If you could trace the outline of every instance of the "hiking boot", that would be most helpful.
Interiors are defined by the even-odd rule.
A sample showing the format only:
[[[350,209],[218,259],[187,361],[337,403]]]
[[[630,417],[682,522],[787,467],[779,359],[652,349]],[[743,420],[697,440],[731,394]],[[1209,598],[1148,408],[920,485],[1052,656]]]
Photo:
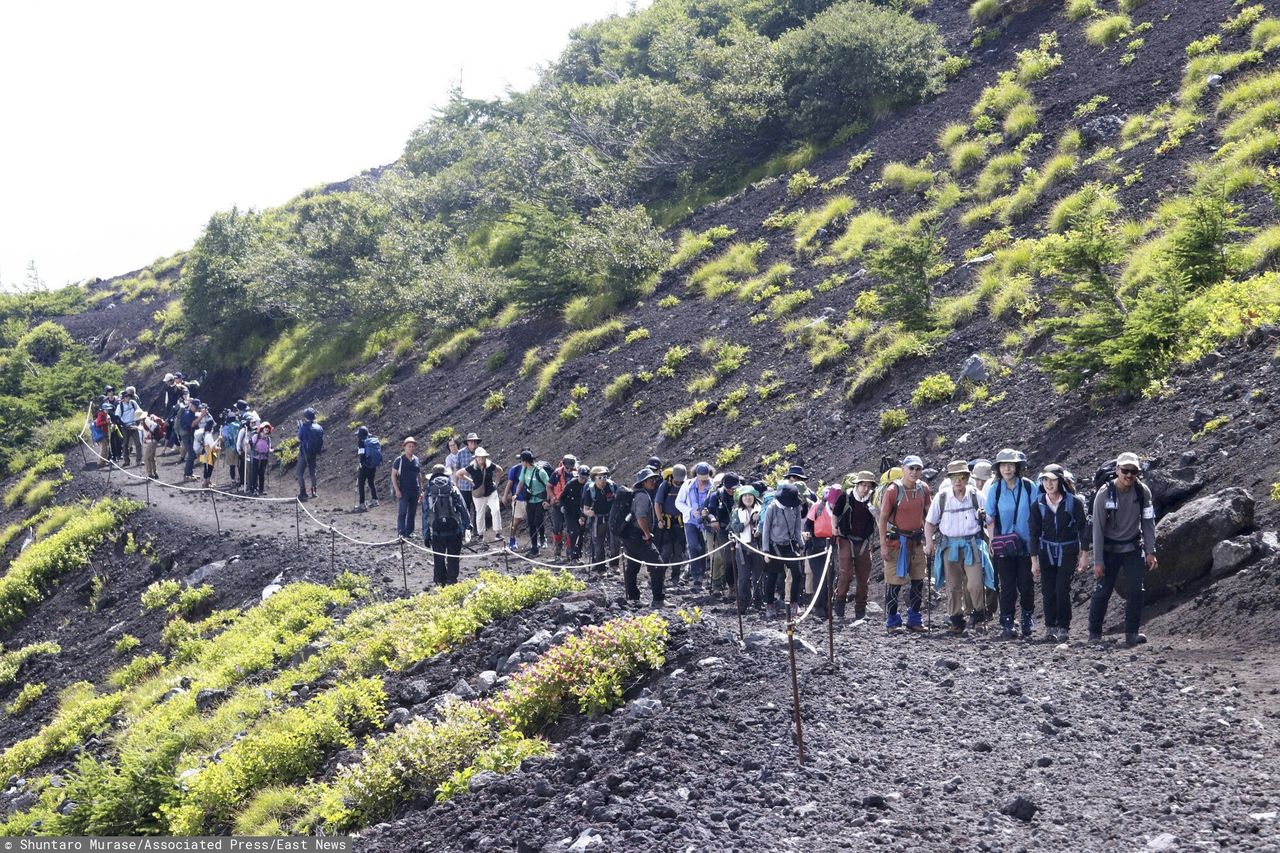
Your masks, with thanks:
[[[536,546],[532,547],[525,552],[525,556],[532,558],[537,558],[539,555],[539,550]]]
[[[1058,628],[1056,632],[1056,638],[1059,643],[1067,643],[1069,640],[1069,629],[1065,628]]]
[[[858,621],[865,619],[866,615],[866,609],[863,607],[855,607],[854,619]]]
[[[1011,626],[1004,626],[1001,631],[1000,640],[1014,640],[1016,636],[1014,630]]]
[[[378,499],[374,499],[367,505],[371,508],[377,507],[380,505],[380,501]]]
[[[901,629],[903,625],[902,619],[900,614],[894,613],[887,616],[886,621],[886,631],[892,633]]]
[[[313,488],[310,492],[310,497],[315,499],[318,495],[317,490]]]
[[[907,621],[907,630],[916,633],[925,633],[927,630],[923,623],[922,614],[918,611],[909,611]]]
[[[1089,642],[1095,644],[1102,644],[1102,634],[1091,630],[1089,633]]]
[[[516,537],[510,536],[508,543],[508,548],[513,551],[517,549],[517,544]]]
[[[1047,627],[1041,641],[1045,643],[1055,643],[1059,641],[1058,630],[1056,627]]]
[[[651,608],[656,610],[665,608],[665,603],[664,599],[654,599],[651,604]]]
[[[1148,642],[1147,637],[1141,633],[1127,633],[1125,642],[1127,647],[1132,647],[1143,644]]]
[[[298,500],[306,502],[309,498],[309,495],[305,492],[300,492],[298,496]]]
[[[361,503],[354,507],[353,512],[365,512],[367,509],[365,504]]]
[[[837,618],[844,619],[846,610],[846,602],[841,598],[837,598],[834,604],[834,614]]]
[[[776,619],[777,614],[776,611],[776,606],[772,603],[770,603],[765,606],[765,618],[769,620]]]

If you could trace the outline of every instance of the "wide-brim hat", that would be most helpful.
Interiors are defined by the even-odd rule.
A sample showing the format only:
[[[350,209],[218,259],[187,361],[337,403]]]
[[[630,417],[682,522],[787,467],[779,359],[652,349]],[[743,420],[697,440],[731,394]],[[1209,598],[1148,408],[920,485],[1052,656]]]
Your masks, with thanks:
[[[989,460],[983,459],[979,459],[974,462],[972,469],[972,474],[974,478],[978,480],[987,481],[991,479],[993,473],[992,464]]]
[[[271,432],[274,428],[270,422],[262,422],[257,428],[257,432],[266,431]]]
[[[1128,452],[1119,454],[1116,460],[1115,466],[1117,470],[1126,466],[1130,466],[1141,470],[1141,461],[1136,453]]]
[[[954,460],[947,465],[946,474],[949,477],[956,475],[962,475],[966,477],[971,475],[967,462],[963,460]]]
[[[476,458],[487,458],[491,455],[486,449],[482,447],[478,447],[474,454]]]
[[[760,496],[758,491],[752,485],[743,485],[738,488],[735,493],[735,500],[739,500],[744,496],[749,495],[758,500]]]
[[[415,438],[411,436],[405,438],[402,442],[402,446],[406,446],[412,444],[416,446],[417,442]]]
[[[643,485],[647,480],[660,478],[660,474],[647,466],[638,471],[635,478],[634,485],[637,488]]]
[[[595,466],[590,469],[590,474],[592,477],[601,476],[608,476],[611,470],[606,466]]]
[[[864,470],[856,473],[852,481],[853,486],[859,483],[868,483],[874,486],[877,482],[877,479],[874,473],[870,471]]]
[[[795,477],[794,478],[807,481],[808,477],[801,465],[791,465],[784,477],[785,478]]]
[[[478,442],[481,440],[478,434],[473,432],[467,434],[464,440],[465,442],[474,441]]]
[[[995,464],[1010,463],[1020,464],[1027,462],[1025,454],[1020,451],[1010,448],[1004,448],[999,451],[996,457]]]

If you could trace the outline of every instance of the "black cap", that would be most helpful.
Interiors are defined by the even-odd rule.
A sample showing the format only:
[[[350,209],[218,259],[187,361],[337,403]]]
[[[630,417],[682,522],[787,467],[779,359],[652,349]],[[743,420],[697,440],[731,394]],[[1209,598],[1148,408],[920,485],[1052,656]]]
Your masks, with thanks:
[[[520,451],[519,457],[522,462],[532,462],[536,459],[530,449],[524,449]]]

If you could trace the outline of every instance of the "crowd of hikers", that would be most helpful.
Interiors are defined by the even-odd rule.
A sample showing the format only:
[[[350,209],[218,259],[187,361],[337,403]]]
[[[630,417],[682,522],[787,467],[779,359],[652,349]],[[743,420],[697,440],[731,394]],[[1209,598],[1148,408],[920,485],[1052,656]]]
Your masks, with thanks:
[[[1156,567],[1154,511],[1138,455],[1125,452],[1096,472],[1087,496],[1069,470],[1051,463],[1030,480],[1024,453],[1007,447],[990,460],[953,460],[943,472],[926,471],[920,456],[881,460],[880,471],[862,470],[815,488],[802,465],[791,465],[776,482],[717,471],[707,462],[665,465],[655,456],[633,477],[617,478],[607,466],[584,464],[571,453],[552,465],[525,448],[508,468],[495,463],[476,432],[448,440],[444,461],[428,466],[417,455],[417,440],[408,436],[388,466],[398,536],[411,539],[420,520],[423,544],[434,552],[434,581],[438,586],[457,582],[462,549],[506,547],[536,561],[588,564],[594,572],[621,571],[627,605],[640,605],[639,573],[646,569],[652,606],[662,608],[668,583],[735,603],[739,612],[791,619],[805,606],[843,620],[851,600],[855,620],[866,619],[874,552],[883,568],[885,629],[926,632],[926,603],[942,591],[949,633],[985,632],[996,618],[1001,638],[1034,640],[1035,580],[1040,579],[1045,642],[1065,642],[1070,638],[1072,575],[1091,569],[1096,579],[1088,616],[1089,639],[1097,642],[1116,582],[1124,578],[1126,643],[1147,642],[1140,632],[1144,573]],[[185,481],[211,488],[220,458],[226,466],[229,489],[253,496],[266,494],[275,429],[242,399],[215,418],[196,395],[199,382],[168,373],[148,412],[140,406],[136,389],[107,387],[91,409],[91,424],[101,463],[144,465],[146,477],[157,478],[156,456],[178,453]],[[300,501],[317,496],[316,464],[326,435],[314,408],[306,408],[297,424],[295,477]],[[362,425],[354,433],[357,513],[379,506],[378,475],[384,461],[380,439]],[[935,494],[926,481],[939,473],[944,477]]]

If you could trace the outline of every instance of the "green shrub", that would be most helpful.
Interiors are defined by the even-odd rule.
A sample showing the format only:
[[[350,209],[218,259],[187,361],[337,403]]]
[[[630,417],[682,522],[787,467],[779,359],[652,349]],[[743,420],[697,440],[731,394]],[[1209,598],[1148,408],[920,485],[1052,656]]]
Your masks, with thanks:
[[[605,387],[603,393],[606,400],[616,405],[621,403],[630,395],[635,378],[633,373],[624,373],[611,380]]]
[[[419,372],[425,374],[438,367],[457,363],[481,340],[481,333],[475,329],[464,329],[451,336],[443,343],[429,351],[418,368]]]
[[[141,594],[141,604],[144,613],[167,605],[169,601],[179,594],[181,590],[181,585],[177,580],[169,579],[165,579],[152,582]]]
[[[717,454],[715,458],[715,464],[717,468],[722,470],[731,465],[741,457],[743,451],[740,444],[736,444],[721,449]]]
[[[483,410],[488,413],[496,412],[505,409],[506,401],[506,396],[504,390],[496,390],[489,393],[486,397],[482,406]]]
[[[165,662],[164,656],[158,653],[153,653],[146,655],[136,656],[126,665],[110,673],[107,680],[113,687],[122,688],[132,686],[158,670]]]
[[[883,305],[878,293],[874,290],[867,290],[859,294],[854,303],[854,312],[863,317],[879,317],[883,311]]]
[[[787,184],[787,193],[789,198],[795,199],[816,187],[818,183],[818,179],[806,170],[802,170],[792,175]]]
[[[1038,116],[1035,108],[1029,104],[1020,104],[1009,111],[1004,121],[1003,128],[1006,139],[1021,139],[1034,130],[1038,122]]]
[[[693,423],[695,419],[706,414],[709,406],[705,400],[696,400],[683,408],[666,414],[660,430],[666,439],[673,440],[678,439]]]
[[[1069,21],[1075,22],[1097,12],[1096,0],[1067,0],[1066,5],[1066,14]]]
[[[189,618],[208,608],[214,598],[215,590],[209,584],[202,584],[195,587],[187,587],[178,594],[176,601],[169,605],[168,610],[170,615],[182,615]]]
[[[733,236],[737,230],[724,226],[714,226],[697,234],[687,230],[682,233],[680,239],[674,252],[667,264],[667,269],[673,269],[685,264],[709,250],[716,242]]]
[[[660,369],[667,369],[673,373],[678,370],[683,362],[692,353],[689,348],[677,344],[672,346],[664,353],[662,365]]]
[[[733,289],[732,278],[748,276],[758,272],[757,260],[767,247],[764,241],[759,240],[749,244],[739,243],[732,244],[717,258],[705,262],[694,270],[689,277],[689,286],[700,289],[707,298],[718,298]]]
[[[1085,33],[1086,40],[1093,45],[1100,47],[1108,47],[1127,36],[1133,27],[1132,20],[1128,15],[1120,14],[1112,14],[1096,19],[1086,26]]]
[[[859,172],[868,165],[873,157],[873,152],[870,150],[863,150],[857,154],[853,155],[846,166],[846,173],[852,175]]]
[[[1017,105],[1030,103],[1032,99],[1030,92],[1018,83],[1013,72],[1004,72],[999,77],[997,83],[984,89],[978,100],[971,109],[971,114],[975,119],[989,113],[998,118],[1002,118]]]
[[[974,0],[970,6],[968,11],[970,19],[976,24],[988,24],[1000,17],[1002,13],[1001,0]]]
[[[650,333],[648,329],[643,327],[639,327],[627,333],[624,339],[624,344],[628,345],[642,341],[650,338]]]
[[[908,417],[907,412],[903,409],[899,408],[897,409],[891,409],[882,411],[879,422],[882,433],[889,433],[905,427],[908,421]]]
[[[835,220],[848,214],[855,206],[854,200],[848,196],[841,195],[831,199],[821,208],[805,215],[796,223],[794,244],[797,251],[802,252],[809,249],[819,230],[825,229]]]
[[[1251,34],[1251,47],[1265,53],[1269,53],[1280,48],[1280,19],[1274,18],[1267,18],[1258,21]]]
[[[912,395],[911,401],[913,405],[917,407],[931,403],[941,402],[951,399],[956,390],[956,383],[948,374],[940,372],[928,375],[919,382]]]
[[[980,198],[988,199],[1010,186],[1014,178],[1020,171],[1024,162],[1023,156],[1016,152],[1007,152],[991,157],[975,181],[974,192]]]
[[[955,145],[951,150],[950,161],[951,170],[958,175],[966,173],[977,167],[983,160],[986,154],[986,147],[980,142],[972,141]]]
[[[868,269],[882,284],[880,290],[888,315],[903,324],[907,329],[918,330],[928,328],[930,324],[930,308],[932,297],[932,283],[942,256],[946,241],[932,232],[914,233],[905,232],[887,239],[883,246],[873,251],[868,259]]]
[[[1017,79],[1024,84],[1038,81],[1063,64],[1063,57],[1056,52],[1059,46],[1057,32],[1040,34],[1038,48],[1020,51],[1017,55]]]
[[[1211,53],[1217,50],[1221,43],[1221,35],[1214,33],[1193,41],[1186,46],[1185,51],[1188,58],[1193,59],[1200,56]]]
[[[834,273],[815,286],[815,290],[819,293],[827,293],[841,286],[847,282],[849,278],[848,274],[842,273]]]
[[[905,192],[921,192],[933,183],[933,173],[929,170],[910,166],[904,163],[896,162],[890,162],[883,167],[881,180],[886,185]]]
[[[662,309],[667,310],[677,307],[680,303],[679,297],[672,295],[665,296],[657,302],[658,307]]]
[[[1252,27],[1262,19],[1266,12],[1265,6],[1260,3],[1245,7],[1233,18],[1224,23],[1221,28],[1225,31],[1232,33],[1241,32]]]
[[[873,210],[856,215],[847,224],[844,234],[833,243],[830,250],[832,256],[843,262],[850,262],[861,259],[867,249],[880,244],[897,228],[896,224],[890,216],[881,211]]]
[[[1274,502],[1280,503],[1280,483],[1273,483],[1270,492],[1270,499]]]
[[[589,329],[598,325],[617,313],[618,307],[616,297],[610,293],[582,295],[573,298],[565,305],[563,316],[566,324],[575,329]]]
[[[774,319],[778,319],[792,312],[813,299],[813,294],[811,290],[805,289],[775,296],[770,302],[769,313]]]
[[[124,634],[114,643],[113,648],[115,654],[122,655],[136,648],[140,645],[140,641],[137,637],[130,634]]]
[[[26,662],[39,655],[58,655],[61,651],[61,647],[56,643],[49,641],[42,641],[26,645],[14,651],[0,651],[0,688],[5,687],[15,682],[20,669]]]
[[[581,413],[579,405],[576,401],[572,401],[559,412],[559,417],[562,423],[569,424],[575,421],[580,417]]]
[[[775,294],[790,283],[790,276],[794,270],[789,264],[781,262],[773,265],[761,275],[745,280],[737,289],[737,298],[743,301],[761,301],[771,295]]]
[[[11,702],[5,707],[5,711],[10,715],[16,716],[21,714],[45,693],[46,687],[45,683],[28,683],[23,685],[21,689]]]
[[[950,123],[938,134],[937,141],[938,145],[945,150],[949,151],[967,137],[969,129],[967,125],[963,123]]]

